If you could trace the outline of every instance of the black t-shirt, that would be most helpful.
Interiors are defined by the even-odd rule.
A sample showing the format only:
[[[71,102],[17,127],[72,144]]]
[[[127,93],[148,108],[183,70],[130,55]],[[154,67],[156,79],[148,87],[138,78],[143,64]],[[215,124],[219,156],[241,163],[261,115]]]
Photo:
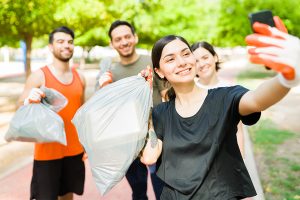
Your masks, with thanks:
[[[198,112],[194,116],[183,118],[176,112],[174,100],[160,104],[153,109],[153,122],[156,134],[163,141],[162,158],[162,162],[158,170],[158,176],[165,182],[168,189],[163,192],[162,199],[198,199],[205,200],[207,199],[222,200],[237,196],[243,197],[252,196],[256,194],[249,175],[242,159],[236,139],[237,125],[241,119],[253,124],[257,122],[260,117],[260,112],[243,117],[239,116],[238,107],[241,98],[248,90],[240,86],[233,86],[214,89],[209,90],[207,96]],[[169,194],[164,194],[167,190]]]

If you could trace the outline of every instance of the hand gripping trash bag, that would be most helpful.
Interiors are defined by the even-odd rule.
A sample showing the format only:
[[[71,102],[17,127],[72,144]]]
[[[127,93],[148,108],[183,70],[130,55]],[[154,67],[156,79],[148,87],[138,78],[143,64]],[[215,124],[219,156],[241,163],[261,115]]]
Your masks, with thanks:
[[[65,145],[67,145],[63,119],[55,112],[58,112],[66,106],[68,101],[63,95],[56,90],[44,87],[41,87],[41,90],[45,93],[46,97],[42,99],[41,103],[34,103],[22,106],[16,112],[10,123],[8,131],[6,133],[5,138],[8,142],[13,140],[17,141],[32,142],[58,142]]]
[[[99,90],[79,109],[72,120],[77,130],[81,144],[83,145],[88,157],[94,179],[98,188],[102,195],[106,194],[111,188],[121,181],[132,162],[138,155],[144,144],[148,128],[148,121],[150,109],[152,105],[152,96],[149,84],[144,78],[137,76],[131,76],[110,84]]]

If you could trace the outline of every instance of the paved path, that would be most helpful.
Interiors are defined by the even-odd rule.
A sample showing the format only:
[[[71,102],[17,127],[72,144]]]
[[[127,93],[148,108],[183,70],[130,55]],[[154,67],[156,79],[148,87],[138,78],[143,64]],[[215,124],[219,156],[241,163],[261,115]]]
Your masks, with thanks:
[[[29,163],[5,177],[0,180],[0,200],[20,200],[29,199],[30,182],[31,178],[32,170],[32,162]],[[131,190],[128,183],[126,179],[124,179],[109,192],[109,193],[102,197],[97,189],[92,177],[89,166],[88,161],[86,161],[86,179],[84,192],[83,196],[75,195],[74,200],[122,200],[131,200]],[[155,200],[155,198],[151,184],[150,179],[150,175],[148,178],[148,194],[149,200]]]
[[[23,76],[19,76],[6,79],[0,78],[0,112],[1,110],[0,119],[0,200],[15,200],[28,199],[32,165],[32,157],[33,145],[30,143],[24,143],[18,142],[6,143],[3,139],[4,134],[8,127],[8,123],[13,115],[15,110],[15,105],[10,103],[16,100],[23,88],[24,78]],[[126,180],[122,180],[115,188],[104,197],[100,197],[99,193],[96,188],[95,184],[92,179],[89,169],[88,162],[87,164],[87,176],[84,196],[80,197],[76,196],[75,200],[84,199],[92,200],[96,199],[123,200],[131,199],[131,193],[130,188]],[[264,200],[259,179],[257,173],[255,163],[252,152],[250,141],[246,130],[245,140],[246,156],[247,166],[256,188],[259,194],[256,199]],[[235,62],[235,64],[230,63],[220,71],[221,75],[226,79],[233,81],[236,74],[240,71],[239,67],[244,65],[244,63],[239,63]],[[92,95],[94,88],[94,82],[97,70],[85,70],[84,73],[86,77],[87,83],[86,98],[88,99]],[[149,200],[153,200],[155,199],[151,185],[150,183],[148,190]]]
[[[18,200],[29,199],[29,194],[30,182],[32,173],[33,145],[32,143],[14,142],[7,143],[4,139],[5,132],[8,128],[8,124],[14,113],[16,108],[15,103],[23,88],[25,79],[22,74],[16,74],[13,76],[8,76],[8,78],[0,78],[0,157],[0,200]],[[102,198],[92,178],[88,162],[86,160],[86,178],[84,196],[75,196],[75,200],[93,200],[97,199],[106,200],[131,200],[131,189],[126,179],[124,179],[107,194]],[[85,70],[84,73],[87,82],[86,99],[87,99],[93,94],[94,88],[94,82],[97,70]],[[155,200],[155,198],[149,175],[148,182],[148,196],[149,200]]]

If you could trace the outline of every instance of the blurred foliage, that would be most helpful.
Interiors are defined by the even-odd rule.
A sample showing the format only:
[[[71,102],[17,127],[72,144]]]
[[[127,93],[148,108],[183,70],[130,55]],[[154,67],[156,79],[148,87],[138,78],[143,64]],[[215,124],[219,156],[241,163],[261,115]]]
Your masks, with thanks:
[[[63,25],[70,26],[75,32],[76,37],[75,44],[85,47],[92,47],[96,45],[104,46],[109,44],[109,39],[107,32],[111,23],[117,19],[127,20],[134,25],[139,36],[139,47],[151,48],[154,42],[161,37],[168,34],[175,34],[183,36],[191,43],[200,40],[205,40],[219,46],[228,46],[245,45],[244,40],[245,36],[251,33],[250,24],[248,20],[248,13],[268,9],[272,10],[274,14],[280,16],[288,28],[289,32],[300,37],[300,27],[296,25],[300,18],[300,12],[295,8],[300,7],[300,1],[296,0],[289,0],[285,1],[277,0],[266,0],[262,1],[250,0],[203,0],[201,1],[193,0],[83,0],[79,1],[75,0],[5,0],[1,0],[0,5],[0,45],[13,45],[18,44],[18,40],[22,39],[26,40],[26,37],[43,38],[54,28]]]

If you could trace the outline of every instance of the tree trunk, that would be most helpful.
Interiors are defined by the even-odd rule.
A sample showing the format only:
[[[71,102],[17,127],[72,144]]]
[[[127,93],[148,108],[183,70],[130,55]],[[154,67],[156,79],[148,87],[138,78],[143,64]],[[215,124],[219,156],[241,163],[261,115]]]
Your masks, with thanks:
[[[31,35],[27,35],[26,37],[25,35],[26,51],[26,67],[25,65],[26,73],[26,77],[28,77],[30,75],[31,71],[31,52],[32,42],[33,36]]]
[[[85,63],[86,65],[85,61],[86,55],[86,51],[85,47],[82,47],[82,54],[80,60],[80,64],[79,65],[80,69],[84,69],[85,67]]]

